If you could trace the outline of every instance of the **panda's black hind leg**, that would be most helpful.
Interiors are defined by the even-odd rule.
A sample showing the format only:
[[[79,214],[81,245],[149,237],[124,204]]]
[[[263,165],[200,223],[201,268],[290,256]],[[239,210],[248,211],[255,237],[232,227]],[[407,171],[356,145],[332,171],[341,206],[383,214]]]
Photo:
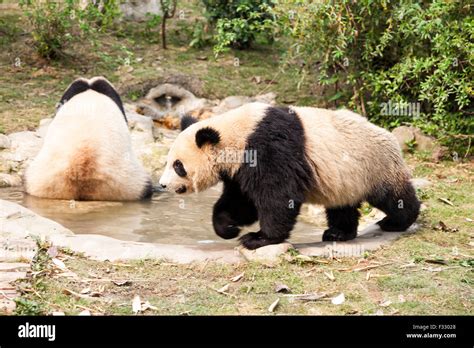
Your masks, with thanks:
[[[335,208],[326,208],[326,215],[329,228],[324,233],[322,239],[324,241],[345,241],[354,239],[357,235],[358,220],[360,216],[358,209],[360,204],[353,206],[347,206]]]
[[[370,204],[384,212],[387,216],[378,222],[377,222],[382,230],[390,232],[397,232],[404,231],[410,227],[416,220],[418,216],[420,207],[420,203],[416,195],[415,190],[411,183],[408,180],[397,189],[388,187],[380,190],[367,199]]]

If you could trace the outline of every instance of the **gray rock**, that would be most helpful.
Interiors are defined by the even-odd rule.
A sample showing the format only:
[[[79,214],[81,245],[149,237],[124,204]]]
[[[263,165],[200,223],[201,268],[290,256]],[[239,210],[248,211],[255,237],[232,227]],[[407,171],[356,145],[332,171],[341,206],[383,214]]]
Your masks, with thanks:
[[[415,138],[413,127],[403,126],[399,126],[392,130],[392,134],[394,135],[398,142],[403,152],[404,151],[405,152],[409,150],[407,143],[411,142],[416,139]]]
[[[436,143],[436,142],[435,138],[425,135],[421,130],[417,128],[413,128],[416,144],[416,149],[420,151],[432,151],[439,147]]]
[[[292,249],[292,244],[286,242],[284,243],[269,245],[259,248],[255,250],[249,250],[243,247],[238,247],[238,251],[244,256],[246,260],[258,262],[263,263],[272,264],[276,263],[280,261],[280,256],[287,252],[291,247]]]
[[[138,20],[147,20],[147,13],[154,14],[161,14],[160,0],[142,0],[140,1],[128,1],[120,3],[120,8],[125,18],[129,19]]]
[[[141,110],[142,113],[156,120],[158,120],[166,116],[179,117],[192,111],[204,108],[207,104],[206,99],[198,98],[192,93],[179,85],[165,83],[151,89],[145,97],[139,101],[138,106]]]
[[[22,180],[20,176],[18,175],[14,175],[2,173],[0,173],[0,187],[6,187],[21,186],[22,184]]]
[[[276,97],[277,97],[276,93],[272,92],[269,92],[269,93],[258,95],[252,98],[252,101],[264,103],[272,105],[275,105],[276,103]]]
[[[409,150],[407,143],[414,141],[415,146],[416,150],[421,151],[428,151],[432,152],[440,148],[436,142],[435,138],[426,135],[418,128],[411,126],[399,126],[392,130],[392,134],[396,137],[403,151],[405,152]]]
[[[213,108],[212,111],[214,114],[218,115],[241,106],[252,101],[252,98],[245,96],[230,96],[223,99],[218,106]]]
[[[2,149],[6,149],[10,148],[11,144],[11,142],[9,138],[5,135],[4,134],[0,134],[0,150]]]
[[[414,178],[410,180],[412,181],[411,182],[416,189],[421,188],[427,187],[431,185],[432,183],[428,179],[424,178]]]

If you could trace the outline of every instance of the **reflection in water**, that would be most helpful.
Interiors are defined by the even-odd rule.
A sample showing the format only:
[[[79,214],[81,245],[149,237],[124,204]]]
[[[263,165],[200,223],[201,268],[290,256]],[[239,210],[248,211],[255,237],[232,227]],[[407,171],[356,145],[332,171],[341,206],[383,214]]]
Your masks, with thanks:
[[[169,193],[156,193],[150,202],[93,202],[56,200],[42,199],[25,194],[21,188],[10,188],[0,189],[0,198],[18,203],[40,215],[55,221],[78,234],[100,234],[123,240],[172,244],[195,245],[217,244],[224,245],[238,245],[236,240],[223,240],[214,233],[211,219],[213,205],[220,196],[221,186],[217,186],[204,192],[182,196]],[[291,242],[305,242],[316,241],[315,231],[321,229],[311,225],[300,222],[296,225]],[[243,231],[258,231],[258,224]]]

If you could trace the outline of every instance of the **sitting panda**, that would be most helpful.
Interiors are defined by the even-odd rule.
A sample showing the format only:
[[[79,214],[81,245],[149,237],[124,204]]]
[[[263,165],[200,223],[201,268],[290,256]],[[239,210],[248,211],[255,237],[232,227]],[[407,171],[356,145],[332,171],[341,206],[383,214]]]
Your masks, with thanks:
[[[89,80],[79,78],[68,87],[61,99],[55,116],[49,127],[41,150],[25,171],[25,182],[26,192],[31,195],[46,198],[72,200],[135,200],[149,198],[153,191],[151,179],[139,163],[132,149],[130,136],[125,113],[120,97],[112,85],[104,77],[95,77]]]
[[[238,237],[240,226],[249,225],[259,220],[261,231],[247,234],[240,238],[240,242],[248,249],[255,249],[266,245],[279,243],[288,238],[295,224],[301,205],[305,202],[325,205],[329,228],[323,234],[323,241],[346,241],[356,237],[361,202],[366,201],[388,215],[378,223],[383,231],[404,231],[417,219],[420,205],[396,140],[388,131],[368,122],[365,118],[347,110],[334,111],[309,107],[275,107],[260,103],[251,103],[212,118],[196,122],[188,116],[182,119],[182,132],[178,135],[169,152],[165,169],[160,179],[161,187],[181,194],[204,190],[220,181],[224,184],[223,192],[213,209],[213,226],[217,234],[226,239]],[[226,155],[233,152],[242,154],[237,161]]]

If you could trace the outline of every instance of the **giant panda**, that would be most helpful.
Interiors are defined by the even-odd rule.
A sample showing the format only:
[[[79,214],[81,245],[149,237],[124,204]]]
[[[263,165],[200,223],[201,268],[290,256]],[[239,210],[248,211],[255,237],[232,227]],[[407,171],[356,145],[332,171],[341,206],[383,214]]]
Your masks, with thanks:
[[[167,156],[167,164],[159,182],[163,188],[180,194],[204,190],[220,181],[224,184],[222,195],[214,205],[212,221],[216,234],[226,239],[238,237],[240,227],[259,221],[260,231],[246,234],[240,238],[241,245],[249,249],[255,249],[266,245],[279,243],[289,238],[303,202],[325,205],[328,226],[323,235],[323,241],[346,241],[356,238],[360,204],[365,201],[387,214],[378,224],[383,231],[404,231],[417,219],[420,205],[396,139],[387,131],[367,121],[364,117],[347,110],[334,111],[310,107],[275,107],[260,103],[250,103],[215,117],[197,122],[189,117],[182,118],[182,131],[176,138]],[[234,157],[228,153],[240,153]]]
[[[55,116],[49,127],[41,149],[38,154],[27,168],[24,175],[26,192],[31,195],[46,198],[72,200],[105,200],[110,201],[135,200],[149,198],[152,194],[152,180],[139,163],[132,149],[127,120],[120,97],[112,85],[104,77],[95,77],[90,80],[79,78],[68,87],[61,99]]]

